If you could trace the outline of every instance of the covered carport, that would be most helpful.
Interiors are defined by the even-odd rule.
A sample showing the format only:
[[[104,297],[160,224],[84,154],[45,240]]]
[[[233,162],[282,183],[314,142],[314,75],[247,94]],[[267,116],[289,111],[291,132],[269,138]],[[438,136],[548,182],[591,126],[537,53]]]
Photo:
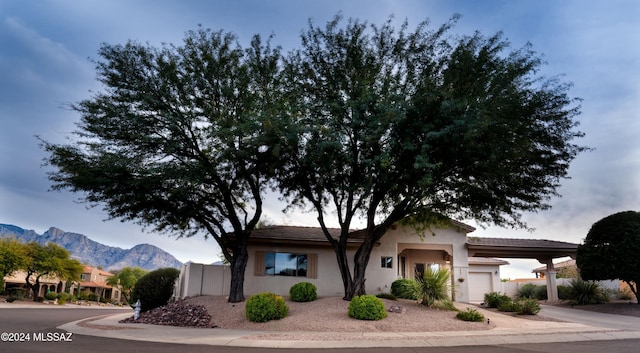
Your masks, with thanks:
[[[565,257],[575,258],[578,244],[557,241],[547,240],[527,239],[467,237],[468,257],[506,258],[529,259],[535,259],[546,266],[545,276],[546,278],[548,301],[558,301],[556,279],[556,271],[553,263],[553,259]]]

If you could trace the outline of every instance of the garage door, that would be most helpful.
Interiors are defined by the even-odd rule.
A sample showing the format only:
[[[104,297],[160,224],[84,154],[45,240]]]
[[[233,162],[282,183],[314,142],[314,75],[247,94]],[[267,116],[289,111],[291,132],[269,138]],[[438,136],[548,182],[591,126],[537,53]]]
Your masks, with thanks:
[[[484,294],[488,293],[493,291],[491,279],[491,273],[487,272],[469,272],[469,301],[475,303],[479,303],[484,301]]]

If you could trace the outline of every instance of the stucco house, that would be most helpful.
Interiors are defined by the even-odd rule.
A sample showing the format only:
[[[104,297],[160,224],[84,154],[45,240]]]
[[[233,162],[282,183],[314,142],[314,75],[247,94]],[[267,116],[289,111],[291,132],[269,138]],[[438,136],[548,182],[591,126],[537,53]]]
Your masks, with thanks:
[[[106,283],[109,277],[115,276],[113,274],[93,266],[85,266],[82,273],[80,275],[80,282],[74,282],[71,289],[75,292],[76,290],[80,292],[91,293],[108,300],[109,301],[120,301],[120,290]]]
[[[552,258],[574,256],[578,244],[541,240],[505,239],[468,237],[475,228],[460,222],[452,221],[450,226],[431,230],[434,235],[428,234],[421,237],[412,227],[398,225],[391,228],[373,248],[366,273],[366,288],[368,293],[373,294],[390,291],[391,283],[399,278],[413,278],[423,272],[427,266],[446,268],[451,272],[452,300],[460,302],[482,301],[485,292],[500,291],[500,266],[508,263],[494,258],[536,258],[547,265],[547,272],[553,272],[555,280]],[[288,295],[289,288],[294,284],[303,281],[311,282],[317,287],[319,296],[343,296],[344,292],[342,281],[335,254],[319,227],[269,226],[254,230],[248,244],[249,258],[245,274],[244,291],[246,295],[267,291],[282,295]],[[176,288],[176,297],[210,294],[226,295],[230,276],[221,265],[219,269],[197,264],[188,264],[183,267]],[[351,259],[361,241],[360,232],[354,231],[348,242],[348,255]],[[329,229],[337,237],[340,229]],[[548,283],[551,292],[555,286],[554,282]]]

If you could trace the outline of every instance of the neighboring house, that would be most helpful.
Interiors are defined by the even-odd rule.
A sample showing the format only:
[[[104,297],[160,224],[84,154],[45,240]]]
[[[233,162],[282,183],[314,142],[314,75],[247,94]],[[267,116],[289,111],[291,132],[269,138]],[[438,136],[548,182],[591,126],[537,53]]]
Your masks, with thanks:
[[[44,297],[47,292],[56,292],[58,293],[64,291],[66,285],[66,281],[60,279],[56,276],[42,276],[40,279],[40,289],[38,295],[40,297]],[[5,292],[11,292],[15,288],[22,288],[27,296],[31,296],[31,293],[26,293],[26,272],[22,270],[18,270],[11,276],[4,277]],[[35,278],[31,277],[30,282],[35,285]]]
[[[578,278],[578,271],[575,259],[570,259],[556,263],[554,263],[554,267],[557,271],[557,278]],[[545,266],[536,268],[531,272],[535,274],[536,278],[540,278],[545,279],[545,274],[546,268]]]
[[[451,227],[434,229],[421,237],[412,227],[394,226],[381,238],[372,251],[366,274],[366,291],[372,294],[390,291],[391,283],[399,278],[414,278],[422,273],[427,266],[434,268],[450,269],[452,286],[451,299],[460,302],[481,301],[485,293],[500,290],[500,266],[508,262],[489,258],[537,258],[552,267],[548,271],[554,271],[551,259],[574,255],[578,244],[540,240],[507,239],[466,237],[475,228],[452,220]],[[249,257],[245,273],[244,290],[246,295],[267,291],[282,295],[288,295],[289,288],[294,284],[303,281],[312,282],[317,288],[319,296],[344,296],[343,285],[335,254],[320,228],[291,226],[268,226],[253,231],[248,244]],[[176,297],[209,294],[228,294],[228,279],[223,266],[190,264],[183,267],[180,278],[176,286]],[[348,242],[347,255],[351,260],[361,241],[361,231],[353,231]],[[329,229],[335,238],[339,235],[339,229]],[[549,288],[555,288],[555,282],[549,284]],[[353,262],[348,265],[353,269]]]
[[[92,293],[102,298],[104,298],[110,301],[120,301],[120,290],[111,286],[106,283],[108,278],[115,275],[95,267],[85,266],[80,276],[80,282],[74,282],[73,290],[79,290],[77,292]]]

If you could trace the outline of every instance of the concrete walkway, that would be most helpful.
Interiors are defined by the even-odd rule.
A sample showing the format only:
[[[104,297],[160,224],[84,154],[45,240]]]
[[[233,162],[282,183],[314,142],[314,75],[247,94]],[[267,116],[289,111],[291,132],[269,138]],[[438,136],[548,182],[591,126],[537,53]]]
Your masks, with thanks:
[[[77,334],[133,340],[188,344],[196,344],[247,347],[287,348],[412,347],[421,347],[539,343],[599,340],[632,339],[640,338],[640,326],[637,322],[638,318],[614,315],[618,323],[628,323],[615,328],[611,320],[600,321],[603,314],[589,312],[576,309],[565,309],[543,305],[542,316],[554,317],[564,315],[564,320],[575,322],[564,322],[529,320],[490,311],[478,309],[497,326],[492,330],[478,331],[414,332],[296,332],[246,331],[222,329],[187,328],[138,324],[122,324],[117,321],[133,315],[130,311],[126,313],[81,320],[63,325],[58,328]],[[593,317],[597,320],[587,324],[582,321]],[[566,311],[570,311],[577,315],[572,317]]]

